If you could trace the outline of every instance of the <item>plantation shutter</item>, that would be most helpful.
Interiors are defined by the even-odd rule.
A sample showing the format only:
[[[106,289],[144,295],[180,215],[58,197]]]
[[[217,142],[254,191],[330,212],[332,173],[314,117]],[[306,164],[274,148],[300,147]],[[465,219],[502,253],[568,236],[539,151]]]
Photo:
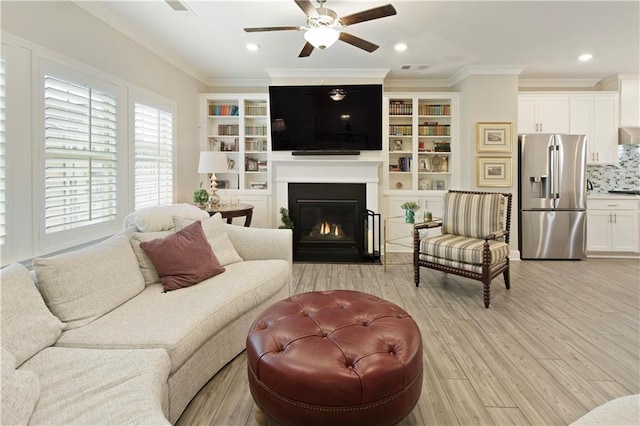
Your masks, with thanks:
[[[6,102],[5,91],[5,60],[0,57],[0,245],[4,244],[6,236],[6,150],[5,115]]]
[[[135,103],[135,209],[169,204],[173,203],[173,113],[139,103]]]
[[[81,227],[96,223],[115,220],[117,211],[117,152],[117,102],[114,96],[82,85],[45,75],[44,105],[45,113],[45,233],[51,233]]]

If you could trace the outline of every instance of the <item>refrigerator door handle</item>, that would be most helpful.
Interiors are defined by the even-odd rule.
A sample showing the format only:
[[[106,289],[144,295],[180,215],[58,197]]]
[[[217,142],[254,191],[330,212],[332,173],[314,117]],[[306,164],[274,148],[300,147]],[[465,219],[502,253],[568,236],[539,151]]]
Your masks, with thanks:
[[[549,145],[549,162],[548,167],[550,187],[551,207],[556,209],[557,205],[557,200],[558,196],[557,191],[557,154],[556,156],[557,145]]]

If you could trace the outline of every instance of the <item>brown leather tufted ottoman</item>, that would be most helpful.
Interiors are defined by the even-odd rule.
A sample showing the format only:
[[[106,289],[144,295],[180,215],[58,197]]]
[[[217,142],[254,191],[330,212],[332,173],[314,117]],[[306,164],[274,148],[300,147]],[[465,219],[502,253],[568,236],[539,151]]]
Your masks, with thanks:
[[[334,291],[303,293],[275,303],[260,314],[250,329],[247,339],[247,359],[250,390],[257,405],[270,419],[284,425],[394,425],[408,414],[420,398],[422,380],[422,341],[418,327],[411,317],[400,307],[373,295],[352,291],[338,290]],[[259,423],[264,424],[264,417],[258,411],[255,416]]]

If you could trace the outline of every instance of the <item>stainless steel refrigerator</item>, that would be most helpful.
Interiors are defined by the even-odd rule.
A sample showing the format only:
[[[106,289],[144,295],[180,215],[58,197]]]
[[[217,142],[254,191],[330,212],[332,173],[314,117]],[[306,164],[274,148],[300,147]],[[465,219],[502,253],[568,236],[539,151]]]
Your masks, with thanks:
[[[519,246],[521,259],[585,259],[586,201],[586,137],[582,135],[548,134],[521,134],[519,138]]]

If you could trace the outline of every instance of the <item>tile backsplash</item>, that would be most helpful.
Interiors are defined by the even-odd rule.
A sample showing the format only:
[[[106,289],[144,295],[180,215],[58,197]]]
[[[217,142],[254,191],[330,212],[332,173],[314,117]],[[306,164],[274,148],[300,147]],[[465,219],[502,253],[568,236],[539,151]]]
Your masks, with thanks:
[[[592,192],[605,193],[613,189],[640,189],[640,145],[618,145],[618,153],[619,163],[610,165],[587,165],[587,178],[592,181],[594,188]]]

